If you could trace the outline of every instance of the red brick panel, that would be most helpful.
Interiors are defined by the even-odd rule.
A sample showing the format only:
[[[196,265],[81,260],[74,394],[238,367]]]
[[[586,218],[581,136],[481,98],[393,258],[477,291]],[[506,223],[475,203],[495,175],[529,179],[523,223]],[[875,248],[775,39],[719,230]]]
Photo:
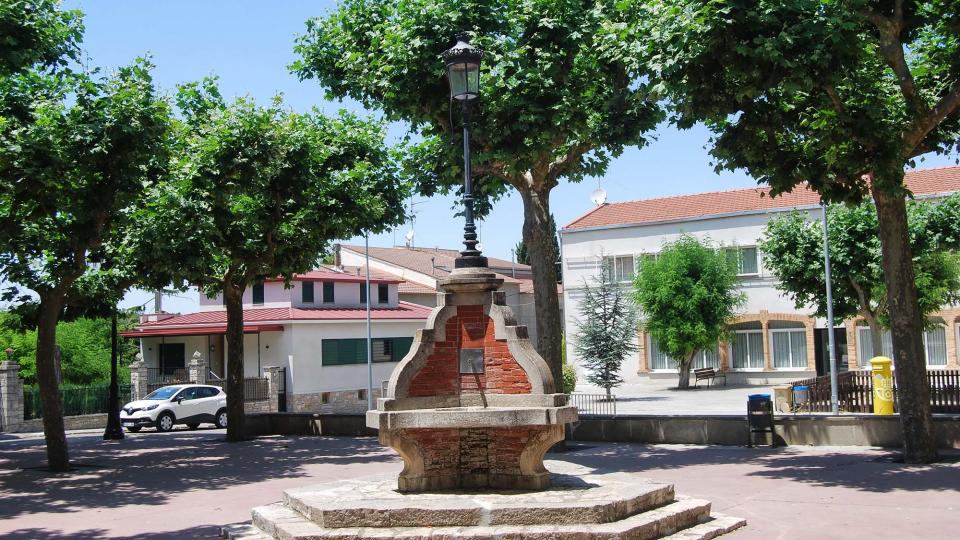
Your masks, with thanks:
[[[412,379],[409,389],[409,396],[425,396],[486,393],[495,394],[531,394],[532,387],[526,374],[510,353],[506,340],[496,340],[493,320],[484,314],[482,306],[457,306],[457,314],[445,323],[446,339],[435,344],[434,350],[419,373]],[[459,369],[459,348],[475,348],[484,350],[484,374],[460,374]]]

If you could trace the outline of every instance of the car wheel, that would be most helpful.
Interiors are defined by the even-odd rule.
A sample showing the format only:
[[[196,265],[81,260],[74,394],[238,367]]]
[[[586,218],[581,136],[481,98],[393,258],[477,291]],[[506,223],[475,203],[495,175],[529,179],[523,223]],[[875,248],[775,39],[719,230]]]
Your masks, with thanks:
[[[126,428],[128,432],[135,433],[140,432],[142,427],[143,426],[129,426]]]
[[[198,423],[188,423],[187,426],[189,429],[194,430],[198,429],[198,428],[200,424]]]
[[[172,430],[175,424],[175,419],[173,415],[169,412],[163,412],[158,418],[156,422],[156,428],[158,432],[168,432]]]
[[[222,429],[227,427],[227,413],[225,409],[221,409],[217,411],[215,419],[215,423],[217,427]]]

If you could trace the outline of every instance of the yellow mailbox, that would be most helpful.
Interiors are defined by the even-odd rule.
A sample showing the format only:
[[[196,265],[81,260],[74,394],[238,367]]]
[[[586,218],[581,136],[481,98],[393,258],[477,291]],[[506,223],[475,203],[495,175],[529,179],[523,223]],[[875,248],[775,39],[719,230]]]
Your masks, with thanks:
[[[892,371],[892,359],[880,356],[871,359],[870,362],[872,367],[874,415],[892,415],[894,412],[894,401]]]

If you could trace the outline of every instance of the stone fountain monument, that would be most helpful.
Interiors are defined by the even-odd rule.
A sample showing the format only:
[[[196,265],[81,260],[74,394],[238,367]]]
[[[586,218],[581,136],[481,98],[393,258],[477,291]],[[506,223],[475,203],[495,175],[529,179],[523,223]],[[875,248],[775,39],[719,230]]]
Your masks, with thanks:
[[[625,473],[601,473],[561,462],[552,463],[553,475],[544,465],[545,452],[564,438],[565,426],[578,420],[577,410],[559,390],[547,364],[530,343],[525,326],[518,325],[500,290],[503,280],[489,270],[479,250],[473,219],[472,186],[469,157],[469,102],[478,95],[480,52],[469,45],[465,36],[458,36],[459,42],[444,54],[451,80],[451,98],[463,104],[465,152],[465,248],[448,278],[438,281],[438,303],[407,354],[392,373],[386,396],[366,416],[366,424],[379,432],[379,441],[400,453],[404,466],[398,477],[381,475],[323,484],[285,491],[282,502],[254,509],[252,522],[223,528],[224,537],[252,540],[386,539],[557,540],[676,538],[686,540],[713,538],[743,525],[744,520],[711,514],[710,502],[676,497],[672,485],[653,482]]]

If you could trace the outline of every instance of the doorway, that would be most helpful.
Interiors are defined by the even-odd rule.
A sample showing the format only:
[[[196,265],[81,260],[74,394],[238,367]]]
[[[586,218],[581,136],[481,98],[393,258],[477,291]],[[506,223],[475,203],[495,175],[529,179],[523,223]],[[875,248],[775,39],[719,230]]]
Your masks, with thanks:
[[[815,340],[815,356],[817,376],[829,375],[829,340],[828,333],[826,328],[816,328],[814,336]],[[837,369],[838,373],[848,371],[848,360],[846,327],[835,327],[834,333],[835,345],[835,356],[837,360]]]

